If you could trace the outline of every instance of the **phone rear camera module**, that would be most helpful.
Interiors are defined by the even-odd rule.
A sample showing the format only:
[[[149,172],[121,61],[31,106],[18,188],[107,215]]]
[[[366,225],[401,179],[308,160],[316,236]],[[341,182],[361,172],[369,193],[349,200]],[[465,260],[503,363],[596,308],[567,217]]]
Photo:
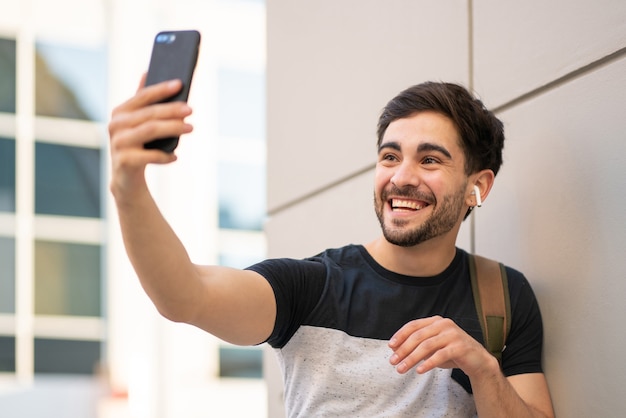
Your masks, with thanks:
[[[165,34],[159,34],[156,38],[156,42],[158,43],[169,44],[173,43],[176,38],[176,34],[167,34],[163,33]]]

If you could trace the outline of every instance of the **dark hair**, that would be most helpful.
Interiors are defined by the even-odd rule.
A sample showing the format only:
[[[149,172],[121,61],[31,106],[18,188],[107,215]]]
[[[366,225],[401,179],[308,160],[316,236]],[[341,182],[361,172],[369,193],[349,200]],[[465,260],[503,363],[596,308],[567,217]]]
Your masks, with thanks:
[[[465,171],[468,175],[484,169],[491,169],[496,175],[502,163],[502,151],[504,143],[504,132],[502,122],[490,111],[486,108],[480,100],[474,97],[462,86],[451,83],[426,82],[411,87],[401,92],[387,104],[383,110],[379,119],[377,133],[379,147],[386,130],[391,122],[407,117],[422,111],[433,111],[445,115],[453,121],[459,133],[466,161]]]

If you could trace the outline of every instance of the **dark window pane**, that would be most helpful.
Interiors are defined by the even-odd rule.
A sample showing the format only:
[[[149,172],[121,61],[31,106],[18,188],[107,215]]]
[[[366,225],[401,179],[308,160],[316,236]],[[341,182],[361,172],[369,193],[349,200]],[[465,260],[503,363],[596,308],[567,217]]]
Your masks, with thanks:
[[[220,135],[250,139],[265,139],[265,81],[263,73],[246,72],[229,69],[221,69],[218,73],[218,131]]]
[[[102,47],[98,49],[87,49],[43,43],[36,43],[36,100],[36,115],[41,116],[58,117],[75,119],[101,121],[105,120],[106,116],[107,79],[106,74],[107,62],[106,49]]]
[[[34,345],[35,356],[34,363],[35,373],[66,374],[94,374],[100,361],[101,343],[96,341],[55,340],[51,339],[35,338]]]
[[[15,113],[16,109],[16,44],[15,40],[6,39],[0,38],[0,112]]]
[[[15,248],[14,239],[4,237],[0,237],[0,313],[15,313]]]
[[[95,149],[44,143],[36,143],[36,155],[35,168],[36,172],[35,209],[37,214],[43,214],[89,217],[100,217],[101,208],[100,150]]]
[[[262,230],[265,213],[265,171],[264,166],[247,164],[231,163],[219,163],[218,169],[219,228],[229,229]]]
[[[263,373],[262,360],[263,354],[261,348],[248,348],[226,347],[222,346],[219,350],[220,377],[249,378],[263,378]]]
[[[15,211],[15,166],[15,140],[0,137],[0,211],[13,212]]]
[[[15,347],[15,337],[0,336],[0,372],[15,372],[15,362],[16,358]]]
[[[101,316],[101,247],[96,245],[77,244],[41,241],[36,241],[35,246],[35,313],[43,315]]]

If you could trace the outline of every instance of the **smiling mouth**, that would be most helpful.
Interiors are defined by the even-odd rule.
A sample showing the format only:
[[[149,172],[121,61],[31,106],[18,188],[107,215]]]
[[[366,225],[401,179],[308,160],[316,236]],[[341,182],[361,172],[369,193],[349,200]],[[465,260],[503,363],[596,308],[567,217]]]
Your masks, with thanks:
[[[417,211],[427,206],[428,206],[428,203],[411,200],[396,199],[391,199],[389,203],[393,211]]]

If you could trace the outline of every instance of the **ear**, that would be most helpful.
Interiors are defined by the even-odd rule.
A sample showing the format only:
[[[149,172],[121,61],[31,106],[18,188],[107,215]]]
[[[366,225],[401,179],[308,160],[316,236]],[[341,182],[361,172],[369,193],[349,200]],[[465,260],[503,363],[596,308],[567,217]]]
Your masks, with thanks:
[[[467,194],[466,204],[470,207],[476,206],[485,201],[494,183],[495,175],[491,169],[485,169],[470,176],[468,184],[468,188],[469,190]],[[479,193],[478,199],[475,193]]]

